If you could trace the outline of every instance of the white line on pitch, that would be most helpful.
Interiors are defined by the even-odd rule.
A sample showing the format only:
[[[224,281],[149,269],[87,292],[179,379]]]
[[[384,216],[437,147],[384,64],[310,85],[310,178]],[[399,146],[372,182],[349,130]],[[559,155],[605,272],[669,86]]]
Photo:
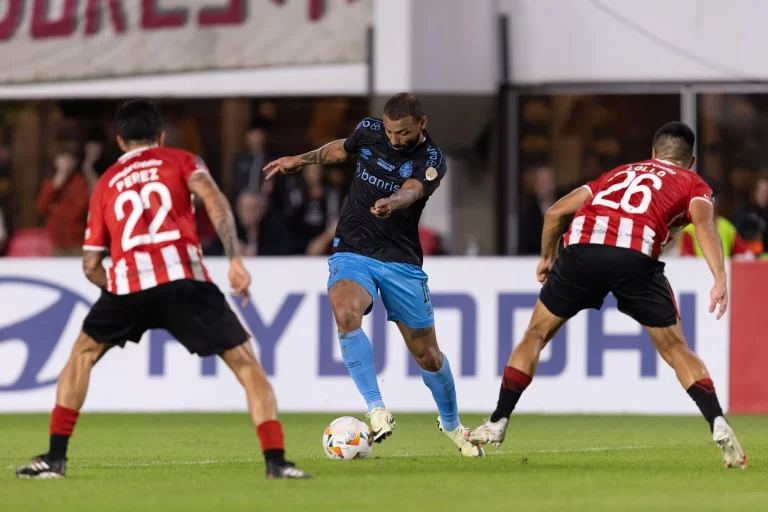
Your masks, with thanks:
[[[184,461],[163,461],[109,464],[72,464],[72,468],[133,468],[192,465],[208,465],[242,463],[250,463],[262,461],[262,458],[215,459]],[[504,450],[497,450],[486,452],[488,456],[506,455],[546,454],[578,453],[639,450],[651,447],[646,445],[627,445],[623,446],[610,446],[538,450],[527,451],[521,450],[508,451]],[[447,456],[446,452],[440,453],[436,452],[424,453],[395,452],[384,456],[382,458],[401,458]],[[319,455],[310,455],[307,459],[325,459]],[[14,469],[13,465],[7,469]]]

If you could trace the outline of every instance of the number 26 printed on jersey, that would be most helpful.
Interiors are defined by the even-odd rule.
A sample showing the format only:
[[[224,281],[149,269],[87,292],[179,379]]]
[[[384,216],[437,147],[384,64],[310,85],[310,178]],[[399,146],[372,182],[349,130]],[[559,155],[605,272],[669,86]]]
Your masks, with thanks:
[[[626,170],[617,173],[610,181],[614,180],[624,173],[627,177],[620,183],[615,184],[595,195],[592,204],[603,206],[614,209],[621,209],[630,214],[642,214],[647,211],[652,199],[652,191],[648,186],[641,184],[644,181],[649,181],[654,190],[660,190],[663,184],[661,178],[654,174],[642,174],[638,176],[636,171]],[[621,190],[626,190],[618,203],[605,198],[606,197]],[[637,194],[642,194],[639,205],[635,206],[631,205],[631,198]]]

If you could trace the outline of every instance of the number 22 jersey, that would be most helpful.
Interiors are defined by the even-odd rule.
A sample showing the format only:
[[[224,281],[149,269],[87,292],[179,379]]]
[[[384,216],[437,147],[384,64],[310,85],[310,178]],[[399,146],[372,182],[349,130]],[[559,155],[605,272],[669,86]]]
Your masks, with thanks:
[[[181,279],[211,281],[203,263],[195,222],[194,207],[187,183],[191,175],[198,172],[209,172],[202,159],[186,151],[164,147],[148,146],[127,152],[100,177],[91,198],[84,247],[85,251],[100,251],[109,250],[111,259],[104,262],[108,278],[107,291],[121,295],[145,290],[164,283]]]
[[[696,173],[662,160],[655,159],[621,166],[604,174],[596,180],[585,185],[592,195],[591,199],[584,203],[574,217],[569,230],[564,236],[564,246],[589,243],[622,247],[639,251],[653,258],[658,258],[663,248],[677,232],[691,222],[689,211],[692,203],[697,200],[713,203],[712,190]]]

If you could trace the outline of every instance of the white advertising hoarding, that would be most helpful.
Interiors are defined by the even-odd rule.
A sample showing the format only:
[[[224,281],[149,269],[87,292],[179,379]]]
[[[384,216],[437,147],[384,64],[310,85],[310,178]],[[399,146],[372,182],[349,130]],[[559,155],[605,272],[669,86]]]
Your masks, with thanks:
[[[233,301],[233,307],[253,336],[256,350],[273,384],[282,411],[358,411],[366,408],[341,360],[332,314],[326,296],[327,263],[322,259],[291,258],[275,259],[262,258],[247,261],[254,278],[252,304],[242,308]],[[695,406],[637,324],[619,312],[610,296],[602,311],[583,312],[570,321],[542,355],[539,373],[519,404],[519,412],[588,413],[696,413]],[[494,408],[501,375],[513,343],[521,338],[540,288],[535,279],[535,259],[446,258],[427,261],[439,343],[452,364],[461,411],[488,412]],[[0,259],[0,412],[49,411],[55,400],[55,378],[63,366],[90,304],[97,299],[100,292],[83,278],[78,260],[22,260]],[[110,351],[94,370],[85,409],[95,411],[245,411],[244,393],[222,361],[191,356],[164,332],[151,332],[137,344]],[[667,273],[677,297],[687,337],[708,365],[725,408],[728,395],[728,317],[718,321],[708,311],[711,277],[704,261],[672,261],[667,263]],[[433,411],[436,407],[394,324],[388,323],[380,303],[362,324],[374,344],[379,382],[385,402],[393,411]],[[212,278],[226,290],[227,263],[213,258],[207,262]]]

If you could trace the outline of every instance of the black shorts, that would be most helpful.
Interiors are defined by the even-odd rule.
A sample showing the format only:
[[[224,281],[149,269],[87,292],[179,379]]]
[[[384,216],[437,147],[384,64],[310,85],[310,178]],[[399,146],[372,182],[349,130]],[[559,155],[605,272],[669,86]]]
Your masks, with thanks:
[[[664,274],[665,264],[635,250],[595,244],[579,244],[569,246],[560,253],[541,292],[540,299],[550,312],[559,317],[567,319],[588,308],[600,309],[606,295],[611,291],[616,298],[619,310],[634,319],[643,326],[654,327],[666,327],[676,324],[679,315],[672,290]]]
[[[124,346],[127,341],[138,342],[146,331],[152,329],[165,329],[181,343],[191,353],[206,356],[222,353],[247,341],[249,336],[217,286],[211,283],[188,280],[177,280],[145,290],[124,295],[116,295],[104,290],[84,321],[83,332],[98,342]]]

